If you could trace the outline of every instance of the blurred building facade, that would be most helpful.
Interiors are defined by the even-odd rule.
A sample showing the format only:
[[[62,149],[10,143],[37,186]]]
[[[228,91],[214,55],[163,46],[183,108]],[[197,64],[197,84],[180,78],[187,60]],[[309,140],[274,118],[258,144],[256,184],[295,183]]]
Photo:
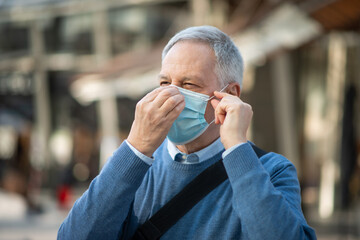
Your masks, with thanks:
[[[303,1],[265,0],[149,0],[95,1],[65,0],[0,1],[0,181],[2,189],[21,194],[28,200],[30,206],[37,204],[31,200],[31,194],[44,188],[58,188],[59,199],[67,206],[66,197],[74,186],[86,186],[97,173],[109,155],[127,135],[131,126],[136,102],[149,91],[158,86],[156,78],[161,66],[161,51],[169,38],[178,31],[188,26],[205,24],[214,25],[231,35],[243,54],[246,66],[242,99],[253,106],[254,117],[250,132],[251,140],[264,149],[282,153],[296,165],[301,183],[305,214],[319,223],[326,223],[341,209],[349,209],[353,212],[360,211],[360,168],[359,164],[360,141],[359,80],[360,44],[360,2],[356,0]],[[360,237],[360,229],[355,220],[359,215],[350,214],[347,219],[352,222],[345,234]]]

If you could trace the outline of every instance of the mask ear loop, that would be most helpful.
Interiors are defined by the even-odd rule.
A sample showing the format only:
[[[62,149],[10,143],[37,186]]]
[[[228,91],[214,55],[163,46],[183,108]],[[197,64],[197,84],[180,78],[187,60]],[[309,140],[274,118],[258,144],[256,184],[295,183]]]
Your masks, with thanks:
[[[226,86],[222,88],[219,92],[221,92],[226,89],[229,85],[228,83]]]
[[[221,92],[225,90],[229,85],[228,83],[226,86],[222,88],[219,92]],[[215,98],[215,96],[213,96],[209,98],[208,101],[209,101],[213,98]],[[213,123],[214,123],[215,119],[213,120],[209,123],[209,125]]]
[[[225,90],[229,85],[228,83],[226,86],[222,88],[219,92],[221,92]],[[213,96],[208,99],[208,101],[209,101],[216,96]]]

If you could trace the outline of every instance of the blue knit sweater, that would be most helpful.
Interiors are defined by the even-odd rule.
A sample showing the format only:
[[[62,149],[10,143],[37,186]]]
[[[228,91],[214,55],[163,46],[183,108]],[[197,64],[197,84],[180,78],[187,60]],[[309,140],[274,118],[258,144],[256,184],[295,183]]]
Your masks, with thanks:
[[[160,239],[234,239],[275,240],[316,239],[315,233],[307,224],[303,216],[300,205],[300,190],[295,168],[289,161],[282,156],[274,153],[268,153],[259,160],[249,143],[240,146],[227,155],[223,161],[229,178],[203,199],[171,228]],[[145,163],[133,153],[126,143],[122,144],[114,153],[100,173],[92,182],[89,188],[75,204],[60,228],[58,234],[58,239],[130,239],[137,227],[155,213],[187,184],[206,168],[221,158],[221,152],[214,157],[197,164],[183,164],[172,160],[167,150],[166,140],[154,154],[155,162],[151,167]]]

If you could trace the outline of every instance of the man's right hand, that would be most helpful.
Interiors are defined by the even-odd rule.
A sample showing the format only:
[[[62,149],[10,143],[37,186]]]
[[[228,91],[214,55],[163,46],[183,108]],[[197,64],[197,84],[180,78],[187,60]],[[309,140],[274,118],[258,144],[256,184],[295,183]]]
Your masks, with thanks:
[[[170,86],[160,87],[149,93],[137,103],[135,113],[135,118],[132,125],[131,130],[127,139],[128,142],[139,151],[145,155],[150,157],[161,144],[164,140],[173,123],[185,107],[185,102],[184,97],[177,88]]]

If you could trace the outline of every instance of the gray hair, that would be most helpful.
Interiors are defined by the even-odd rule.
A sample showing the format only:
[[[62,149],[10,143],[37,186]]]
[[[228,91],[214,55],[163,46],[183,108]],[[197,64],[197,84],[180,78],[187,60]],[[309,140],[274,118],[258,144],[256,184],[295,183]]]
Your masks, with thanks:
[[[227,35],[215,27],[209,26],[199,26],[195,27],[192,27],[182,30],[172,37],[163,50],[162,55],[162,61],[169,51],[177,42],[187,40],[191,40],[204,42],[209,44],[209,45],[213,50],[215,54],[217,62],[215,68],[215,72],[219,80],[221,80],[224,85],[228,84],[232,82],[238,82],[242,87],[243,71],[243,60],[241,55],[238,49],[228,35]]]

